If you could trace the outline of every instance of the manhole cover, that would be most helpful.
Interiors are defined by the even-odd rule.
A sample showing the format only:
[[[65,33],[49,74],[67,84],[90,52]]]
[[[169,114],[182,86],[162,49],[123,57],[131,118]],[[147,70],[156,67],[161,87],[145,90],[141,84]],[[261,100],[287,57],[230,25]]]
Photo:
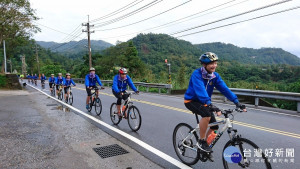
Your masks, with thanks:
[[[102,158],[106,158],[120,155],[130,153],[117,144],[112,145],[106,146],[95,148],[92,149]]]

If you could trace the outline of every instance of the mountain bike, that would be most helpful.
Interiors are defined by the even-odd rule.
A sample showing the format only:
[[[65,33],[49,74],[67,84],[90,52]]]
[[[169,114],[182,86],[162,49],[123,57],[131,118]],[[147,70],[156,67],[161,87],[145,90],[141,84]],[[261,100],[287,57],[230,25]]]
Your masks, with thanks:
[[[41,80],[41,85],[42,89],[45,89],[45,80]]]
[[[53,82],[51,85],[52,90],[50,94],[51,94],[51,96],[55,97],[55,86]]]
[[[223,120],[208,124],[208,127],[224,124],[224,127],[220,130],[215,138],[209,146],[212,148],[217,142],[226,130],[229,136],[229,141],[225,145],[223,149],[222,159],[223,163],[225,169],[234,168],[257,168],[261,169],[265,168],[270,169],[272,168],[270,163],[263,151],[256,151],[256,157],[252,156],[249,156],[249,149],[252,153],[256,150],[261,150],[256,144],[238,134],[237,133],[237,129],[233,129],[233,124],[232,122],[234,117],[233,112],[243,112],[239,109],[229,109],[227,110],[223,110],[222,113],[225,117]],[[176,126],[173,133],[173,145],[176,153],[180,160],[184,163],[188,165],[195,165],[200,159],[203,163],[207,161],[210,154],[200,150],[196,144],[198,140],[199,126],[199,121],[198,116],[199,115],[195,114],[197,122],[197,127],[193,128],[189,125],[185,123],[181,123]],[[236,152],[232,153],[227,153],[233,150]],[[232,161],[233,158],[237,159],[237,161]],[[256,162],[256,159],[259,159],[259,162]]]
[[[63,100],[63,90],[62,92],[63,86],[61,85],[59,85],[58,93],[56,94],[58,94],[58,98],[59,100]]]
[[[34,81],[35,86],[37,86],[37,80],[35,78]]]
[[[71,88],[71,86],[69,86],[68,90],[67,88],[67,93],[65,93],[66,95],[66,103],[69,103],[71,106],[73,103],[73,96]],[[69,91],[69,95],[68,93]]]
[[[136,132],[137,131],[140,129],[142,120],[139,109],[135,106],[134,106],[132,101],[131,100],[131,95],[136,93],[134,92],[125,92],[127,93],[123,93],[128,95],[128,98],[124,101],[122,100],[121,108],[120,112],[121,116],[118,115],[117,104],[118,103],[112,103],[111,107],[110,108],[110,113],[111,121],[114,123],[112,124],[118,125],[122,119],[123,118],[127,119],[129,127],[134,131]]]
[[[88,111],[91,112],[93,106],[95,107],[95,111],[98,116],[101,114],[102,110],[102,105],[101,100],[97,94],[96,95],[96,91],[95,88],[92,88],[91,91],[92,94],[89,101],[89,107]],[[100,89],[104,89],[102,86]]]

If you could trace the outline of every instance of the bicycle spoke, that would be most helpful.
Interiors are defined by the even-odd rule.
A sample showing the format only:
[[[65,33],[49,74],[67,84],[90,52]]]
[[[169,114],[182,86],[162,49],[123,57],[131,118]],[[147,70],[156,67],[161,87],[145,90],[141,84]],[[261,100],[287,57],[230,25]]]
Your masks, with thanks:
[[[175,127],[173,134],[173,145],[176,153],[180,160],[184,163],[188,165],[192,165],[196,163],[199,159],[199,154],[196,147],[197,140],[197,136],[191,137],[190,134],[189,134],[192,129],[192,127],[187,124],[183,123],[181,123]],[[184,142],[182,141],[185,140]]]
[[[259,169],[268,168],[266,169],[271,168],[271,166],[263,151],[260,150],[258,146],[251,141],[247,139],[242,138],[238,138],[233,142],[229,141],[225,146],[223,151],[223,160],[224,168],[238,168],[236,167],[243,168],[261,168]],[[236,152],[234,153],[239,153],[240,157],[241,156],[239,160],[237,161],[232,161],[231,159],[233,158],[224,157],[224,153],[228,156],[229,149],[233,149],[230,147],[235,147]]]

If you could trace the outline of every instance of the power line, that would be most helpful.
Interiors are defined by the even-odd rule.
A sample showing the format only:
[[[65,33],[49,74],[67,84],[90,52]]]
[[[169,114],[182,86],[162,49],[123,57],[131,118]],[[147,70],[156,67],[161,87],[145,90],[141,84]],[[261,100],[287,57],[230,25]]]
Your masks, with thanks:
[[[39,25],[47,28],[60,33],[63,34],[71,36],[70,34],[57,30],[47,26],[41,24],[36,22],[37,21],[32,21]]]
[[[228,17],[224,18],[211,22],[197,26],[190,28],[179,31],[178,31],[174,33],[169,34],[169,35],[173,35],[177,34],[191,30],[205,26],[215,23],[230,19],[236,17],[250,13],[260,10],[274,6],[285,3],[290,1],[292,0],[283,0],[285,1],[281,1],[276,3],[271,4],[258,8],[244,12]]]
[[[286,12],[300,8],[300,6],[296,6],[296,7],[291,8],[275,12],[269,14],[263,15],[256,17],[240,21],[231,23],[229,24],[224,25],[208,29],[204,30],[191,33],[182,35],[181,36],[177,36],[177,38],[182,37],[183,37],[191,35],[200,33],[208,31],[213,30],[220,28],[229,26],[245,22],[261,18],[273,15],[282,13]]]
[[[146,5],[143,6],[135,10],[124,15],[114,19],[104,22],[96,24],[94,24],[99,26],[95,26],[95,28],[100,27],[106,26],[110,24],[114,23],[127,18],[138,13],[151,7],[163,1],[164,0],[155,0],[151,2]]]
[[[163,14],[175,9],[184,5],[192,1],[193,0],[189,0],[181,4],[171,8],[158,14],[152,16],[145,19],[143,19],[139,21],[129,24],[113,28],[106,29],[102,30],[97,30],[100,31],[104,31],[118,29],[126,27],[140,23],[148,20]]]
[[[69,43],[67,43],[66,42],[62,44],[57,47],[56,47],[53,49],[50,50],[58,50],[56,49],[60,48],[65,45]],[[82,31],[81,34],[80,34],[71,40],[69,42],[75,39],[84,33]]]
[[[72,39],[73,36],[76,37],[78,36],[78,32],[79,33],[81,33],[80,28],[81,24],[79,25],[71,32],[69,36],[67,36],[58,42],[59,43],[66,42],[71,39]],[[56,46],[59,46],[61,44],[55,44],[47,48],[51,48],[50,49]],[[78,31],[79,29],[79,32]]]
[[[120,35],[118,36],[102,38],[100,39],[109,39],[121,37],[128,36],[135,34],[144,32],[145,31],[161,29],[167,27],[179,24],[196,18],[216,12],[220,11],[224,9],[229,8],[233,6],[241,4],[246,2],[250,0],[245,0],[229,6],[215,10],[211,12],[203,14],[204,15],[197,16],[195,15],[197,15],[214,9],[228,4],[237,0],[232,0],[227,2],[201,11],[190,15],[173,21],[160,25],[153,27],[149,28],[139,31],[127,34]],[[103,30],[94,30],[97,31],[105,31]],[[195,16],[197,17],[195,17],[191,18],[189,17]],[[186,20],[183,19],[186,19],[189,18],[191,19]],[[177,23],[175,23],[179,21],[180,21],[182,22]],[[185,21],[182,21],[180,20],[184,20]],[[171,24],[173,25],[170,25]]]
[[[135,0],[135,1],[115,11],[99,18],[89,21],[91,22],[95,22],[101,20],[106,19],[122,12],[142,2],[143,1],[145,0],[140,0],[140,1],[139,0]],[[139,1],[140,2],[135,3],[137,1]]]

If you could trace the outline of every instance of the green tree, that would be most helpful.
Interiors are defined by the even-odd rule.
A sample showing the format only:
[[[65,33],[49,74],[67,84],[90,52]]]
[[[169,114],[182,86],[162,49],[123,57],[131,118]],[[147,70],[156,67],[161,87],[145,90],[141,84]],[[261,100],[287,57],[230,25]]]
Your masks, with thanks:
[[[46,65],[41,68],[41,72],[43,73],[48,77],[50,77],[51,74],[54,74],[56,76],[59,74],[57,73],[62,73],[63,75],[63,77],[66,72],[66,70],[61,67],[63,66],[59,65]]]
[[[0,46],[4,40],[10,44],[9,48],[13,49],[18,43],[22,42],[23,39],[29,39],[30,36],[38,31],[39,31],[39,28],[33,24],[33,21],[38,20],[38,16],[35,16],[35,11],[31,8],[29,0],[1,0],[0,3]],[[4,70],[4,61],[2,64],[2,73]],[[11,56],[8,53],[7,57]]]
[[[177,82],[182,90],[184,88],[186,87],[186,79],[185,75],[186,69],[185,65],[181,64],[181,66],[177,74]]]

